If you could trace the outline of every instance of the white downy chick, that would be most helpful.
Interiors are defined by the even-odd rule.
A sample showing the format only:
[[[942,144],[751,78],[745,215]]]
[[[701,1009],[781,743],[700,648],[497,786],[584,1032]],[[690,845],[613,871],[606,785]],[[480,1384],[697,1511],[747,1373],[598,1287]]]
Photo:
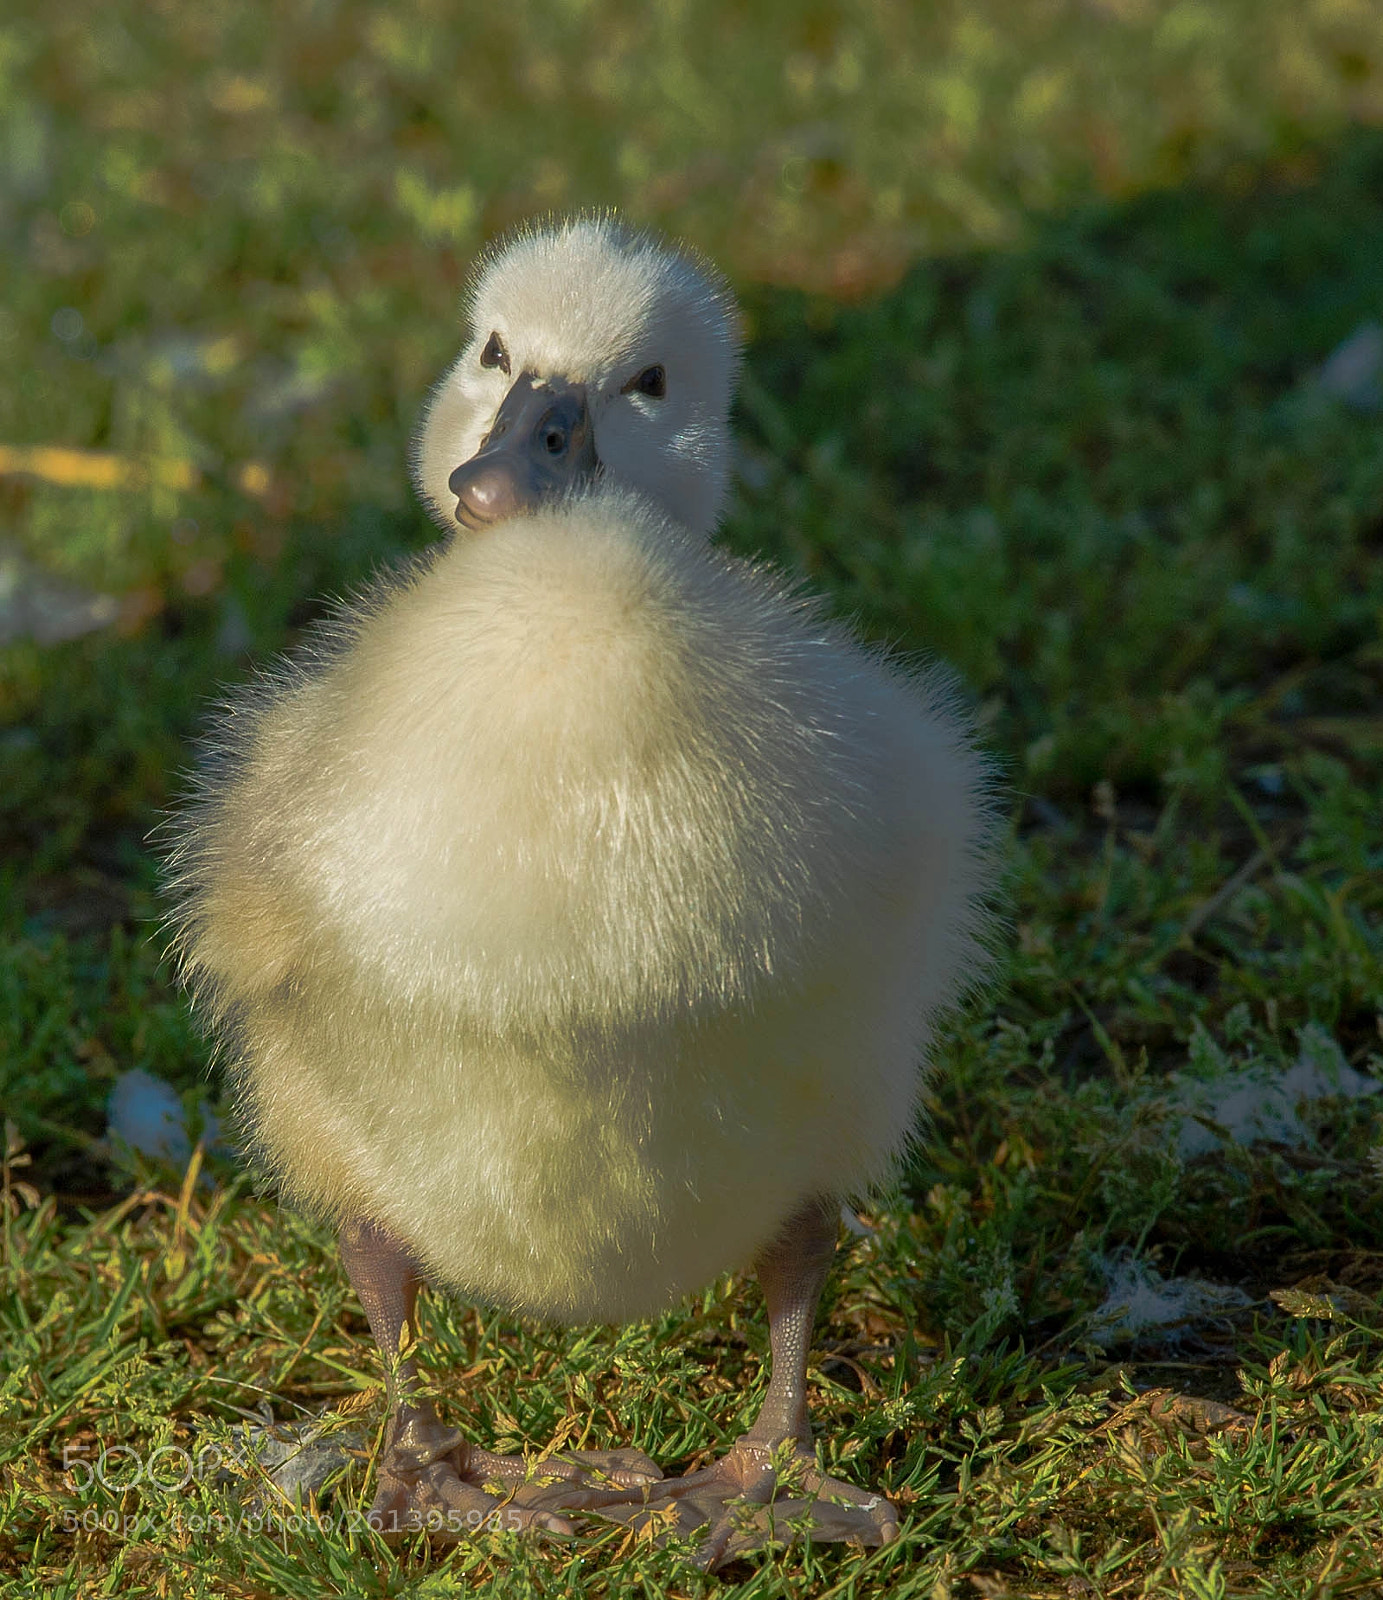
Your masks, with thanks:
[[[481,262],[465,348],[434,393],[415,450],[419,492],[452,537],[347,610],[311,652],[230,708],[174,853],[179,960],[205,1019],[222,1036],[253,1145],[290,1197],[337,1220],[346,1264],[386,1355],[412,1330],[416,1288],[423,1279],[529,1314],[572,1322],[647,1317],[729,1268],[755,1264],[767,1295],[775,1364],[760,1422],[711,1469],[670,1481],[639,1451],[568,1452],[525,1481],[524,1461],[479,1450],[410,1393],[411,1360],[400,1367],[375,1510],[385,1522],[490,1515],[508,1485],[507,1517],[562,1531],[582,1508],[633,1520],[671,1504],[683,1529],[709,1525],[703,1559],[721,1564],[809,1506],[816,1537],[886,1541],[898,1526],[890,1503],[818,1472],[806,1417],[805,1370],[812,1316],[834,1244],[838,1201],[888,1174],[914,1127],[932,1026],[983,968],[984,904],[994,878],[986,773],[944,678],[914,674],[861,645],[783,580],[711,547],[730,467],[728,413],[738,352],[731,297],[704,266],[605,217],[524,232]],[[761,1527],[746,1530],[724,1504],[742,1494],[766,1503]]]

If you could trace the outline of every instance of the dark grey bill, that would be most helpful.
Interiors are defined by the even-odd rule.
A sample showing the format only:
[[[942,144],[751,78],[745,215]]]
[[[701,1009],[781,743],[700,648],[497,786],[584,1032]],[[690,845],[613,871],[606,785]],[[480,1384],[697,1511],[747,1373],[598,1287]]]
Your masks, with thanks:
[[[473,532],[536,508],[542,501],[594,476],[598,466],[584,386],[551,379],[540,380],[531,372],[523,372],[513,383],[477,453],[453,471],[447,483],[457,498],[456,520]]]

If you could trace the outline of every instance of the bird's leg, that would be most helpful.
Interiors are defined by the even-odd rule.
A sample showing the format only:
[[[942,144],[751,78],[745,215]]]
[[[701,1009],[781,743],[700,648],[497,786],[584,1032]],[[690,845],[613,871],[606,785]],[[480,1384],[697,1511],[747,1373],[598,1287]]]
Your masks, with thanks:
[[[416,1340],[416,1300],[424,1273],[405,1246],[377,1224],[348,1221],[339,1232],[341,1258],[386,1362],[390,1411],[380,1463],[378,1490],[369,1516],[372,1524],[387,1533],[422,1529],[454,1535],[486,1528],[516,1530],[533,1525],[552,1532],[571,1533],[573,1524],[558,1512],[567,1501],[579,1506],[585,1494],[597,1489],[602,1496],[636,1495],[662,1475],[654,1462],[637,1450],[561,1452],[534,1462],[522,1456],[504,1456],[478,1447],[442,1423],[431,1400],[418,1394],[419,1375],[412,1355],[402,1352]]]
[[[756,1262],[756,1273],[764,1294],[769,1321],[771,1362],[769,1385],[757,1419],[741,1442],[770,1450],[788,1440],[810,1452],[812,1448],[806,1389],[808,1359],[815,1316],[824,1283],[835,1253],[838,1224],[838,1207],[817,1201],[805,1207],[791,1219],[780,1236]]]
[[[386,1363],[389,1412],[380,1473],[392,1477],[418,1472],[465,1444],[461,1434],[442,1425],[431,1400],[417,1396],[418,1371],[411,1354],[401,1358],[402,1350],[416,1341],[416,1302],[423,1275],[410,1253],[383,1229],[369,1222],[346,1222],[338,1237],[341,1258]]]
[[[768,1390],[756,1421],[722,1458],[700,1471],[654,1484],[645,1492],[643,1517],[623,1506],[602,1507],[604,1514],[625,1522],[644,1522],[651,1511],[660,1511],[668,1531],[691,1533],[706,1527],[698,1559],[710,1571],[767,1543],[787,1543],[805,1526],[815,1541],[854,1541],[869,1545],[885,1545],[898,1535],[898,1513],[885,1497],[828,1476],[817,1466],[807,1409],[807,1366],[815,1311],[835,1249],[838,1209],[835,1203],[816,1200],[797,1212],[755,1264],[765,1296],[770,1326],[771,1368]]]

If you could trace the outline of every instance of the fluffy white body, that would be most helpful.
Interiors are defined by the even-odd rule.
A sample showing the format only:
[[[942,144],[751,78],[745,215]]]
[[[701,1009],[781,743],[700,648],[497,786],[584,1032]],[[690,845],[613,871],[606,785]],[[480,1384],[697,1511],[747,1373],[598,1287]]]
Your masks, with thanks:
[[[475,335],[503,325],[516,369],[543,361],[590,386],[603,481],[577,495],[444,546],[343,618],[332,641],[228,719],[225,746],[179,844],[181,961],[206,1014],[226,1031],[243,1112],[263,1157],[292,1197],[336,1218],[368,1217],[409,1247],[437,1280],[498,1304],[565,1321],[620,1320],[649,1314],[758,1254],[805,1199],[858,1191],[884,1175],[909,1138],[934,1020],[980,968],[980,904],[990,881],[983,767],[941,681],[911,674],[861,646],[778,579],[714,550],[705,537],[723,494],[734,345],[718,290],[666,253],[642,262],[600,222],[562,234],[576,285],[565,307],[524,275],[552,271],[552,243],[520,242],[481,279]],[[436,398],[417,462],[424,493],[442,507],[446,467],[474,451],[503,392],[475,363],[475,340]],[[652,350],[668,364],[667,404],[623,407],[620,380]]]

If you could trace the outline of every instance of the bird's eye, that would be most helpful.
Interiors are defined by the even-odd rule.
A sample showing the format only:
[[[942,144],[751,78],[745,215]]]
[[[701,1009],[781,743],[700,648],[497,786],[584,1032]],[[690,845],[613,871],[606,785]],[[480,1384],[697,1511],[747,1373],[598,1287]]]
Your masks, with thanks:
[[[502,340],[497,332],[492,331],[480,355],[480,363],[483,368],[499,368],[506,376],[511,373],[510,356]]]
[[[659,364],[647,367],[623,386],[622,393],[636,392],[654,398],[663,398],[666,393],[666,374],[663,366]]]

